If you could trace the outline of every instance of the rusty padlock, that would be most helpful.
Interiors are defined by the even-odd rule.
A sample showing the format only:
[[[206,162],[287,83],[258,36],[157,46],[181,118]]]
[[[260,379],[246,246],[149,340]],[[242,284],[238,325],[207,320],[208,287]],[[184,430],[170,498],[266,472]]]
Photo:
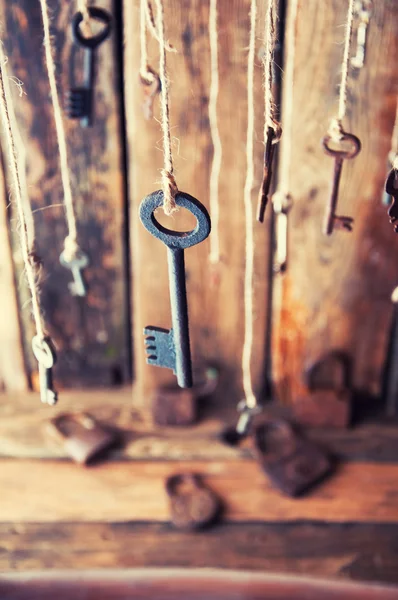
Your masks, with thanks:
[[[282,420],[276,420],[263,423],[254,429],[253,436],[256,457],[262,468],[275,486],[288,496],[295,497],[302,494],[326,476],[330,471],[332,466],[330,458],[315,444],[299,436],[287,422]]]
[[[305,396],[296,397],[293,407],[296,419],[300,424],[311,427],[334,427],[343,428],[349,425],[351,418],[352,391],[351,386],[351,366],[349,358],[345,354],[335,351],[327,354],[309,368],[305,375],[308,392]]]
[[[180,529],[196,530],[204,528],[215,522],[219,516],[221,511],[221,503],[219,499],[202,481],[198,474],[189,473],[185,474],[178,474],[170,476],[166,481],[166,490],[170,500],[171,520],[176,527]]]
[[[59,415],[47,422],[47,430],[50,435],[60,443],[68,455],[76,462],[83,465],[86,465],[104,453],[118,442],[119,436],[115,431],[111,431],[99,424],[92,416],[81,412],[76,413],[64,413]]]
[[[155,424],[162,426],[185,426],[190,425],[196,422],[198,414],[197,400],[210,395],[214,392],[217,386],[219,375],[218,370],[214,367],[207,367],[200,381],[200,375],[195,377],[195,382],[194,387],[186,390],[175,385],[159,387],[152,395],[151,400],[152,417]]]

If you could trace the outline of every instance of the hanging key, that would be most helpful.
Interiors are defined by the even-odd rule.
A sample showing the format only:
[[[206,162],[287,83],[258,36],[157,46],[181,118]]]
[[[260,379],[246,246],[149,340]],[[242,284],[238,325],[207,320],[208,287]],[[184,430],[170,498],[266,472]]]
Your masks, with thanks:
[[[66,111],[70,119],[80,119],[80,122],[83,127],[91,126],[93,115],[95,73],[95,52],[98,46],[109,36],[111,29],[111,15],[107,12],[100,8],[94,7],[87,7],[90,17],[104,24],[102,30],[96,35],[89,37],[83,36],[80,26],[83,20],[83,13],[77,12],[74,16],[72,22],[72,31],[74,43],[84,48],[83,83],[81,86],[77,86],[73,83],[66,97]]]
[[[355,135],[343,132],[342,136],[339,142],[342,146],[346,142],[350,143],[351,148],[345,149],[337,150],[330,147],[331,136],[327,135],[323,138],[322,142],[325,153],[331,156],[335,159],[331,190],[324,221],[323,233],[326,235],[331,235],[335,227],[341,229],[352,231],[353,218],[345,216],[337,216],[335,212],[337,207],[340,180],[342,171],[343,161],[347,159],[352,159],[357,156],[361,149],[361,145],[360,141]]]
[[[392,203],[388,210],[388,214],[390,221],[394,225],[398,218],[398,170],[392,168],[387,178],[385,186],[385,190],[387,195],[391,196]],[[394,226],[394,231],[398,234],[398,224]]]
[[[276,143],[277,142],[275,130],[270,127],[268,129],[266,145],[264,157],[264,169],[263,180],[258,199],[257,212],[257,220],[262,223],[264,222],[264,216],[269,197],[269,192],[272,176],[272,167],[274,158]]]
[[[86,286],[82,274],[82,270],[88,266],[89,262],[88,256],[80,250],[78,251],[71,260],[66,259],[65,252],[60,253],[60,262],[62,266],[72,271],[74,281],[69,283],[68,287],[72,296],[82,297],[86,296]]]
[[[56,354],[50,338],[46,337],[42,340],[39,336],[35,336],[32,341],[32,349],[35,357],[38,362],[39,370],[39,378],[41,401],[44,403],[51,405],[55,405],[57,401],[57,392],[53,390],[52,369],[56,362]]]
[[[148,364],[171,369],[176,376],[180,387],[192,387],[192,370],[189,335],[188,309],[186,291],[184,250],[201,242],[209,235],[211,227],[210,217],[205,207],[197,200],[188,194],[180,192],[176,195],[175,199],[177,206],[184,208],[193,214],[197,220],[196,228],[189,232],[179,232],[167,229],[158,223],[153,212],[163,205],[163,191],[157,191],[146,197],[142,202],[140,208],[140,218],[142,223],[147,230],[167,246],[172,323],[172,328],[167,330],[156,327],[149,326],[144,329],[144,333],[148,355],[147,360]]]

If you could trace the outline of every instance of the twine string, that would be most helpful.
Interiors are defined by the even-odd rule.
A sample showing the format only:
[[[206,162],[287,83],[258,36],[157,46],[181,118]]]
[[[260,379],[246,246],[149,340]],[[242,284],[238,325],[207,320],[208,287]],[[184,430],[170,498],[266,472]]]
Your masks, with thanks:
[[[347,99],[348,77],[349,63],[351,47],[353,26],[354,14],[355,0],[349,0],[345,32],[344,50],[342,62],[341,76],[341,80],[339,96],[338,113],[331,121],[328,132],[332,139],[337,142],[341,140],[344,132],[342,122],[346,114],[347,108]]]
[[[155,0],[157,12],[157,30],[159,45],[160,56],[159,61],[159,76],[161,84],[161,88],[160,92],[161,98],[161,126],[163,138],[163,144],[164,166],[161,171],[163,192],[164,196],[163,207],[165,214],[169,216],[178,210],[175,199],[178,189],[174,173],[170,125],[169,104],[169,83],[167,73],[165,33],[163,0]]]
[[[251,371],[251,365],[254,321],[253,316],[253,304],[254,246],[252,192],[254,181],[254,161],[253,157],[254,139],[254,75],[255,53],[255,41],[257,14],[257,0],[251,0],[250,15],[250,36],[247,69],[247,82],[248,94],[247,117],[246,162],[246,177],[244,189],[245,224],[245,234],[246,238],[245,249],[244,305],[244,339],[242,359],[242,366],[243,384],[246,406],[252,409],[257,406],[257,400],[254,393]]]
[[[90,20],[90,16],[88,8],[88,4],[89,4],[88,0],[77,0],[77,10],[82,13],[83,19],[80,26],[82,29],[84,36],[88,37],[92,37],[92,30]]]
[[[277,143],[280,139],[282,133],[280,124],[276,118],[276,105],[273,90],[273,78],[274,58],[275,48],[277,40],[276,27],[277,11],[276,0],[269,0],[265,20],[264,39],[265,37],[265,51],[263,56],[264,76],[264,105],[265,109],[264,130],[264,145],[266,143],[269,127],[275,132],[273,143]]]
[[[217,0],[210,0],[209,27],[211,78],[209,96],[209,115],[210,131],[213,147],[213,156],[211,170],[209,191],[210,201],[210,210],[212,221],[212,234],[210,237],[210,251],[209,258],[211,263],[216,265],[220,260],[220,249],[219,226],[220,207],[219,200],[219,183],[222,159],[222,147],[218,124],[217,106],[219,90],[218,40],[217,13]]]
[[[40,0],[41,9],[43,22],[45,55],[52,101],[56,131],[57,140],[59,151],[61,177],[64,196],[64,202],[68,231],[68,235],[65,240],[64,247],[65,257],[67,261],[72,261],[80,249],[77,242],[77,224],[73,199],[72,194],[67,152],[66,137],[63,119],[56,82],[55,67],[50,31],[49,13],[48,9],[47,0]]]
[[[40,295],[38,287],[38,266],[33,249],[33,240],[29,241],[27,225],[24,206],[24,202],[21,183],[22,177],[17,156],[16,133],[13,128],[11,116],[12,112],[12,99],[10,95],[5,82],[7,77],[6,68],[6,61],[4,57],[2,44],[0,42],[0,106],[1,118],[3,125],[8,148],[10,171],[13,184],[14,194],[17,209],[19,225],[19,236],[23,260],[32,303],[32,311],[37,334],[40,340],[45,338],[44,327],[40,304]]]

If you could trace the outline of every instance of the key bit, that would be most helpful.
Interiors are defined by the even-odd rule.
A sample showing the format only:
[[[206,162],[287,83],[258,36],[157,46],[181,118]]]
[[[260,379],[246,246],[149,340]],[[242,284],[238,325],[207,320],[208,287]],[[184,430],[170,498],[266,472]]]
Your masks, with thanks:
[[[172,369],[176,376],[180,387],[192,387],[193,383],[189,333],[188,309],[186,289],[184,250],[201,242],[209,235],[211,227],[210,217],[206,209],[198,200],[183,192],[178,192],[175,198],[177,206],[185,208],[193,214],[197,220],[196,227],[190,232],[180,232],[167,229],[158,223],[155,216],[155,210],[163,205],[163,191],[157,191],[146,197],[140,205],[140,220],[149,233],[164,243],[167,247],[170,295],[172,319],[172,328],[168,330],[150,326],[144,329],[146,347],[148,354],[147,363],[158,366]]]
[[[343,132],[338,144],[342,145],[348,142],[351,146],[347,149],[336,150],[330,147],[330,143],[332,139],[330,135],[327,135],[323,138],[322,143],[325,153],[331,156],[335,159],[333,176],[330,195],[325,215],[323,230],[324,235],[331,235],[335,227],[349,231],[352,231],[353,221],[352,217],[342,216],[337,216],[336,212],[342,169],[344,160],[348,159],[352,159],[357,156],[361,149],[361,144],[359,138],[352,134]]]
[[[57,393],[53,388],[52,369],[56,362],[56,353],[51,340],[49,337],[41,338],[36,335],[32,340],[32,349],[39,366],[39,377],[41,401],[46,404],[55,405],[57,401]]]
[[[65,251],[60,254],[60,262],[62,266],[72,271],[74,281],[68,284],[69,289],[72,296],[82,297],[86,296],[86,292],[87,292],[84,280],[82,274],[82,270],[88,266],[89,262],[88,256],[82,251],[80,249],[70,261],[65,254]]]
[[[391,224],[395,224],[398,218],[398,171],[393,168],[390,172],[387,178],[385,185],[385,190],[387,195],[391,196],[392,203],[388,210],[388,214],[389,218]],[[394,231],[398,234],[398,224],[394,226]]]
[[[75,44],[84,48],[83,84],[78,87],[75,83],[75,79],[73,76],[70,90],[66,93],[66,110],[67,114],[70,119],[79,119],[82,126],[85,127],[92,125],[94,93],[95,73],[95,53],[98,46],[109,36],[111,29],[111,15],[102,9],[97,7],[87,7],[90,17],[99,21],[105,25],[98,34],[90,37],[83,36],[80,26],[83,20],[83,15],[80,11],[75,14],[72,21],[72,33]]]

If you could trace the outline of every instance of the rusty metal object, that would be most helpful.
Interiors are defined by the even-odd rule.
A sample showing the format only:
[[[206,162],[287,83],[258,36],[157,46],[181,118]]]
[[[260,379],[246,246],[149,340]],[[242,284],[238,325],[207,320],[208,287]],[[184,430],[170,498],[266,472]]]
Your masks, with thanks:
[[[270,186],[272,177],[272,169],[274,158],[276,144],[279,140],[274,129],[270,127],[268,128],[264,160],[264,166],[263,179],[258,198],[257,211],[257,221],[264,223],[264,218],[265,210],[268,203]]]
[[[171,519],[173,523],[177,528],[182,529],[194,530],[203,528],[215,522],[220,515],[221,507],[220,499],[208,488],[203,483],[199,475],[189,473],[187,474],[177,474],[170,477],[166,480],[166,490],[170,500]]]
[[[253,434],[255,453],[256,457],[262,468],[275,486],[288,496],[295,497],[303,494],[325,477],[331,470],[331,462],[328,456],[316,445],[298,435],[286,421],[276,420],[263,423],[255,428]]]
[[[218,385],[219,373],[217,369],[213,367],[209,367],[205,371],[204,375],[194,377],[195,383],[192,389],[182,389],[176,385],[164,386],[155,390],[151,398],[151,406],[153,422],[158,425],[163,426],[187,426],[196,422],[198,417],[198,400],[212,394]]]
[[[395,224],[398,218],[398,171],[393,168],[390,172],[388,176],[386,181],[385,188],[386,194],[392,197],[392,203],[388,210],[388,214],[390,221],[390,223]],[[394,231],[398,234],[398,224],[394,226]]]
[[[327,135],[323,138],[322,143],[325,153],[331,156],[335,159],[331,190],[326,210],[323,231],[324,235],[331,235],[335,227],[351,231],[354,220],[350,217],[336,215],[336,211],[338,199],[339,187],[344,160],[351,159],[357,156],[361,149],[361,141],[354,135],[349,133],[343,132],[339,143],[349,142],[351,147],[346,150],[336,150],[330,147],[331,136]]]
[[[155,71],[148,65],[147,68],[147,72],[145,76],[141,73],[139,77],[141,85],[143,86],[145,99],[142,106],[145,119],[148,120],[153,117],[153,107],[155,99],[161,92],[161,82],[158,73]]]
[[[64,413],[59,415],[47,422],[47,431],[63,448],[72,459],[79,464],[86,465],[96,459],[97,459],[118,442],[119,437],[117,433],[106,428],[100,424],[91,416],[85,413]]]
[[[296,419],[303,425],[314,427],[332,427],[343,428],[349,425],[351,418],[352,395],[351,382],[351,363],[349,357],[343,353],[337,352],[331,352],[312,365],[305,375],[308,393],[295,399],[293,408]]]

